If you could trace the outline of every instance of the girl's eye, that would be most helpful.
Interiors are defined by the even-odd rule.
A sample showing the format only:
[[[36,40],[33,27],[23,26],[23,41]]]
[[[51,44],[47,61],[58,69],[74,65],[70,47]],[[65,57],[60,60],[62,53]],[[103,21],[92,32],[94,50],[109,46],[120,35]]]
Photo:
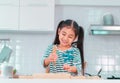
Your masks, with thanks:
[[[71,38],[72,38],[72,36],[68,37]]]
[[[65,36],[65,33],[61,34],[64,36]]]

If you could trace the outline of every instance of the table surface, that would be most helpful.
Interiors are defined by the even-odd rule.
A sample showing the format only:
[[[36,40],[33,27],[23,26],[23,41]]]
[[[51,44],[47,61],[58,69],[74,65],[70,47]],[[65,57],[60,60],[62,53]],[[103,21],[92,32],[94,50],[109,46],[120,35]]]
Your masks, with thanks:
[[[13,76],[13,78],[20,79],[102,79],[97,76],[71,76],[70,74],[62,73],[55,73],[57,74],[51,73],[36,73],[38,74],[28,75],[17,75]]]

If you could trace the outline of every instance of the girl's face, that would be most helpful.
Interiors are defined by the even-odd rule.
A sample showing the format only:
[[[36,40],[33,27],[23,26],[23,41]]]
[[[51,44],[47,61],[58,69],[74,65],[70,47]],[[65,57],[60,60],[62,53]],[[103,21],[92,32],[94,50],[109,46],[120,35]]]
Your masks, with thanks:
[[[60,45],[69,47],[69,45],[70,47],[72,43],[75,39],[75,34],[72,28],[65,27],[61,29],[59,29],[58,33],[59,37]]]

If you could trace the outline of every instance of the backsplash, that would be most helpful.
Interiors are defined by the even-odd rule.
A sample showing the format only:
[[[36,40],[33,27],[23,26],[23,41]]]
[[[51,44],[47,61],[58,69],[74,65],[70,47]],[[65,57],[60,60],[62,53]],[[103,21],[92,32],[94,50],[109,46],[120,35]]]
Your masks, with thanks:
[[[43,55],[45,50],[50,43],[51,45],[51,43],[53,39],[53,33],[49,34],[50,33],[46,34],[41,34],[42,33],[38,34],[8,34],[10,35],[6,34],[1,34],[1,40],[3,37],[7,39],[8,38],[11,40],[8,42],[6,42],[6,45],[12,48],[13,52],[12,50],[12,54],[10,60],[10,62],[8,62],[14,66],[14,68],[18,69],[17,70],[17,74],[24,75],[31,75],[33,73],[37,73],[44,72],[44,68],[43,70],[41,63],[40,59],[41,61],[41,56]],[[3,41],[0,43],[2,47],[4,46],[4,42]]]
[[[120,45],[119,40],[120,42],[120,36],[96,36],[89,35],[88,29],[89,29],[90,24],[103,24],[102,17],[104,14],[109,12],[113,14],[114,18],[114,21],[115,25],[120,25],[120,7],[116,7],[102,6],[104,7],[98,6],[64,6],[56,5],[55,10],[55,29],[58,23],[58,22],[64,19],[71,19],[76,20],[79,24],[79,25],[83,26],[85,32],[84,47],[84,52],[85,60],[87,63],[87,65],[85,71],[90,74],[93,75],[97,75],[98,71],[102,68],[102,70],[100,74],[103,78],[105,78],[112,75],[116,76],[120,76]],[[9,34],[5,33],[7,34],[0,34],[0,38],[10,38],[11,41],[10,41],[9,45],[13,48],[12,59],[10,59],[11,62],[18,71],[17,73],[20,74],[31,75],[29,74],[36,73],[43,73],[44,71],[44,69],[40,63],[41,56],[45,53],[44,52],[48,45],[52,43],[55,35],[54,33],[50,33],[30,34],[16,34],[18,33],[12,34],[9,33]]]

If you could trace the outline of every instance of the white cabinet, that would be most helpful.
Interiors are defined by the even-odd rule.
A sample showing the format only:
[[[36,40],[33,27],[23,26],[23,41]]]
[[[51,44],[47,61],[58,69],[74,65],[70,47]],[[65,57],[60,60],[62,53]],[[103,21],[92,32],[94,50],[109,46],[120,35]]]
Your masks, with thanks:
[[[119,2],[120,4],[120,0],[57,0],[55,1],[56,3],[54,4],[59,5],[73,5],[86,6],[120,6]]]
[[[54,7],[55,3],[54,0],[0,0],[0,30],[10,30],[27,31],[53,31],[54,29]]]
[[[54,0],[20,0],[20,30],[25,30],[40,31],[38,30],[43,31],[53,31],[54,29]]]
[[[8,29],[14,30],[18,28],[18,21],[19,13],[18,15],[19,11],[18,13],[19,7],[19,0],[0,0],[0,29],[3,30],[10,30]]]

